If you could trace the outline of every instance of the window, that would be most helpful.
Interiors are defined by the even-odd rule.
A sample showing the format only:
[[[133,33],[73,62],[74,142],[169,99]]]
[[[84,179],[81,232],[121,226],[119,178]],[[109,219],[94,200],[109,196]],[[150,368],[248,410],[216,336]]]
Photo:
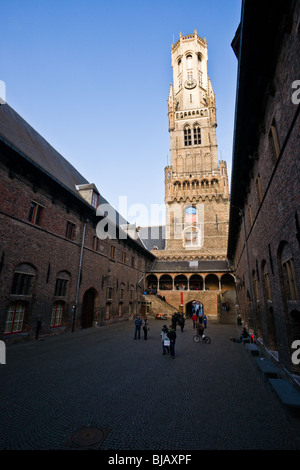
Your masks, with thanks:
[[[112,287],[107,287],[106,294],[106,298],[110,300],[112,299],[112,291],[113,291]]]
[[[288,301],[298,300],[299,293],[298,290],[295,271],[294,266],[293,256],[292,252],[291,247],[287,242],[280,243],[280,248],[278,253],[279,255],[279,266],[281,271],[282,279],[282,285],[284,297]]]
[[[73,223],[69,222],[67,222],[66,228],[66,232],[65,234],[66,238],[70,239],[71,241],[74,237],[75,231],[75,225]]]
[[[191,247],[199,246],[199,230],[195,228],[191,227],[190,226],[184,233],[184,246],[188,248]]]
[[[124,300],[124,289],[122,286],[119,291],[119,298],[120,300]]]
[[[121,303],[119,303],[118,310],[118,317],[121,318],[122,316],[122,308],[123,304]]]
[[[40,225],[42,210],[42,206],[34,202],[31,202],[31,203],[28,220],[32,223],[38,225]]]
[[[111,258],[115,258],[115,246],[112,245],[110,251],[110,256]]]
[[[126,261],[126,252],[122,252],[122,262],[125,263]]]
[[[14,274],[11,294],[16,295],[30,295],[31,281],[33,276],[28,274],[17,272],[14,273]]]
[[[110,317],[111,305],[110,303],[106,303],[105,314],[105,320],[108,320]]]
[[[193,68],[192,67],[192,55],[190,54],[188,55],[187,55],[186,59],[187,69]]]
[[[275,120],[273,120],[272,123],[271,128],[270,126],[269,138],[272,148],[273,154],[275,159],[277,159],[280,153],[280,147],[278,137],[277,129]]]
[[[180,58],[178,61],[178,74],[180,74],[182,70],[181,69],[182,63]]]
[[[23,263],[25,264],[19,264],[16,268],[14,272],[11,293],[13,295],[31,295],[31,290],[32,280],[35,274],[35,268],[29,264]]]
[[[298,290],[297,288],[295,275],[293,259],[290,259],[282,263],[283,272],[283,276],[285,291],[288,300],[297,300],[298,298]]]
[[[94,191],[93,190],[92,196],[92,200],[91,205],[96,209],[98,206],[99,198],[99,194]]]
[[[185,226],[192,225],[197,223],[197,210],[196,208],[192,206],[189,206],[185,208],[185,216],[184,220]]]
[[[184,130],[184,145],[186,146],[190,146],[192,145],[191,136],[191,131],[190,127],[187,126]]]
[[[23,302],[13,302],[15,303],[11,303],[9,307],[7,312],[6,321],[4,327],[4,334],[9,334],[19,332],[21,333],[23,324],[25,312],[25,303]]]
[[[94,236],[93,239],[93,250],[98,251],[99,249],[99,238],[96,236]]]
[[[59,326],[62,324],[62,319],[64,303],[62,302],[55,302],[53,306],[52,311],[50,326],[52,328]]]
[[[267,300],[271,300],[272,299],[271,292],[270,279],[269,274],[268,272],[264,272],[264,283],[266,295]]]
[[[66,279],[58,279],[60,278],[56,279],[55,294],[55,296],[66,296],[67,286],[68,280]]]
[[[201,130],[200,125],[199,127],[198,125],[194,127],[194,145],[200,145],[201,143]]]
[[[250,225],[252,228],[253,222],[253,220],[252,207],[250,203],[248,207],[249,217]]]

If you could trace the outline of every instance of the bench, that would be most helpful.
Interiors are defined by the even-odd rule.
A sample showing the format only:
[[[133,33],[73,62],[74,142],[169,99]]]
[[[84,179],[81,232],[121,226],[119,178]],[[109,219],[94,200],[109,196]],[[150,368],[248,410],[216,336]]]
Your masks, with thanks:
[[[270,378],[269,381],[271,385],[279,397],[282,403],[289,407],[300,408],[300,394],[291,383],[286,380],[282,379],[276,379]]]
[[[269,378],[278,378],[280,375],[278,369],[271,361],[263,359],[257,358],[256,361],[257,364],[260,369],[264,375],[265,376]]]
[[[260,350],[255,344],[251,343],[247,343],[246,342],[245,347],[248,351],[251,354],[255,356],[260,356]]]

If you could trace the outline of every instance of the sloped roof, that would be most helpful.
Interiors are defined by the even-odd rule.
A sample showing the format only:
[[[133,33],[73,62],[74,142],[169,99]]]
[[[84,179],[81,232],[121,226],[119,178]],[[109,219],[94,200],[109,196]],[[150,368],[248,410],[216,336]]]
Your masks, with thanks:
[[[89,181],[77,171],[75,167],[69,162],[58,152],[32,127],[12,108],[7,104],[0,104],[0,140],[22,155],[22,157],[39,168],[51,178],[55,180],[70,191],[85,204],[91,207],[81,196],[78,189],[87,188],[92,188],[98,191],[95,185]],[[113,208],[115,216],[112,222],[119,226],[119,231],[122,232],[122,239],[126,239],[127,235],[122,228],[122,223],[125,227],[128,222]],[[128,236],[137,245],[145,251],[148,252],[141,240],[137,237],[136,239]],[[99,193],[99,205],[110,205],[106,199]],[[148,254],[152,260],[154,257],[150,252]]]
[[[173,272],[193,272],[197,273],[202,272],[231,272],[227,260],[190,260],[192,261],[184,260],[180,260],[176,261],[170,260],[162,260],[156,259],[149,271],[152,272],[164,272],[168,273]]]
[[[150,251],[154,249],[163,250],[165,249],[165,226],[150,226],[148,227],[142,227],[139,232],[139,235],[144,244],[146,248]]]
[[[78,196],[76,185],[86,184],[90,183],[32,127],[15,111],[7,104],[0,105],[0,137],[23,154],[41,168]]]

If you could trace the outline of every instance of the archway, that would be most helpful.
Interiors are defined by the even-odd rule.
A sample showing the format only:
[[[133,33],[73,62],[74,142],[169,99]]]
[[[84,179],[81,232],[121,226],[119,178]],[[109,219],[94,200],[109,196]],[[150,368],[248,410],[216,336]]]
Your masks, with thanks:
[[[177,275],[174,280],[174,285],[176,290],[187,290],[188,284],[188,280],[186,276],[184,275]]]
[[[219,279],[216,275],[212,274],[210,274],[206,276],[205,281],[205,289],[208,290],[219,290]]]
[[[162,275],[159,280],[159,289],[162,290],[172,290],[173,288],[173,281],[171,276],[166,274],[164,275]]]
[[[186,305],[186,317],[191,318],[194,312],[199,316],[200,315],[202,316],[204,312],[204,308],[202,303],[196,300],[195,300],[188,302]]]
[[[87,328],[92,327],[94,318],[95,302],[96,295],[96,291],[92,288],[89,288],[85,293],[83,297],[82,309],[81,322],[81,326],[83,329]]]
[[[147,293],[152,294],[156,294],[158,285],[158,280],[156,275],[152,274],[151,274],[146,277],[146,285]]]
[[[221,290],[223,291],[230,290],[234,290],[235,288],[235,284],[234,277],[230,274],[225,274],[221,276]]]
[[[197,274],[193,274],[189,279],[189,289],[192,290],[203,290],[203,277]]]

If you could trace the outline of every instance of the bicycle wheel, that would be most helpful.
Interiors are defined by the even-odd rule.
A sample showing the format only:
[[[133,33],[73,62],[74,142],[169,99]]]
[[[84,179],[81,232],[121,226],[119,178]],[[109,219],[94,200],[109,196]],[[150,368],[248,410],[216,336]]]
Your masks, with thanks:
[[[193,341],[197,343],[201,340],[200,339],[199,335],[195,335],[193,338]]]
[[[211,339],[207,336],[204,337],[204,342],[207,344],[211,343]]]

